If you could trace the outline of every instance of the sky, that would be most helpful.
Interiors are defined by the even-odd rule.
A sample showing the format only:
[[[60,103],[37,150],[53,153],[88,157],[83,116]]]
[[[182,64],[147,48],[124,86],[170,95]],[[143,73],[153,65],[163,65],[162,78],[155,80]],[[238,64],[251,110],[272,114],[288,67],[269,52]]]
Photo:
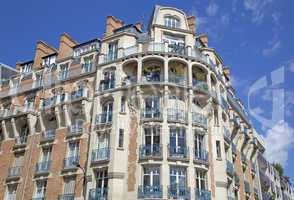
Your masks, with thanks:
[[[146,1],[130,0],[119,1],[109,0],[105,1],[91,0],[78,1],[74,0],[52,0],[48,1],[32,0],[21,1],[17,0],[10,0],[0,2],[0,62],[13,66],[19,61],[27,61],[33,59],[36,41],[41,40],[58,48],[59,36],[65,32],[71,35],[75,40],[82,42],[102,36],[105,29],[105,18],[109,15],[113,15],[123,20],[126,24],[141,21],[146,25],[155,4],[180,8],[190,15],[196,15],[196,33],[206,33],[209,38],[209,46],[215,48],[231,72],[232,82],[245,107],[249,107],[249,117],[257,131],[264,139],[266,147],[266,157],[272,162],[279,162],[284,166],[286,175],[294,181],[294,85],[294,42],[293,38],[294,34],[294,1],[288,0],[179,0],[164,0],[160,1],[150,0]]]

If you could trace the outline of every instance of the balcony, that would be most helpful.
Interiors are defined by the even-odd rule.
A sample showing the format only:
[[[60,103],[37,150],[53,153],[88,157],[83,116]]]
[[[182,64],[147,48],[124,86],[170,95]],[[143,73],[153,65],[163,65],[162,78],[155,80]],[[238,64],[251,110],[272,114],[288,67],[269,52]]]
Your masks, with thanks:
[[[96,116],[95,124],[96,126],[111,125],[112,123],[112,112],[106,112],[108,113],[104,113],[98,114]]]
[[[189,148],[185,146],[174,146],[168,145],[168,159],[172,160],[176,160],[189,161]]]
[[[43,104],[42,109],[48,109],[55,106],[56,105],[56,101],[57,97],[55,96],[51,97],[49,97],[45,99],[43,99]]]
[[[194,91],[195,90],[202,92],[206,94],[209,94],[208,84],[206,82],[193,79],[192,83],[192,87]]]
[[[139,158],[142,159],[162,159],[162,149],[161,145],[157,144],[152,144],[154,145],[141,145],[139,149]]]
[[[176,185],[170,185],[172,186],[168,186],[168,198],[173,199],[179,199],[190,200],[191,198],[190,192],[190,188],[188,187]]]
[[[168,53],[179,55],[187,55],[187,50],[185,46],[185,44],[179,45],[181,44],[168,44]]]
[[[80,90],[73,91],[71,94],[71,101],[74,101],[79,100],[83,98],[87,98],[86,94],[85,96],[84,94],[84,90],[82,89],[78,89]]]
[[[43,143],[45,142],[49,142],[54,141],[55,137],[55,130],[51,129],[53,130],[45,130],[42,134],[41,142]]]
[[[197,163],[204,164],[208,164],[209,160],[208,162],[208,152],[205,150],[200,150],[194,149],[194,162]]]
[[[108,188],[93,188],[89,190],[89,200],[107,200],[108,198],[107,199],[108,193]]]
[[[141,115],[141,119],[145,121],[160,121],[164,120],[162,118],[162,114],[159,108],[154,108],[156,109],[147,109],[142,111]]]
[[[186,81],[184,76],[175,75],[173,74],[169,74],[168,81],[169,83],[181,86],[186,86]]]
[[[107,148],[102,148],[96,149],[92,151],[91,163],[93,164],[109,161],[110,151],[109,147],[105,147]]]
[[[206,129],[207,129],[207,118],[202,114],[194,112],[192,112],[192,124],[195,125],[200,126]]]
[[[162,186],[149,186],[139,185],[138,188],[138,198],[141,199],[152,199],[157,198],[161,199],[162,197]]]
[[[16,137],[15,140],[14,148],[21,148],[26,146],[27,142],[28,135],[27,137],[26,135],[24,136]]]
[[[62,194],[64,195],[59,195],[58,198],[58,200],[75,200],[75,194]]]
[[[195,193],[196,200],[211,200],[211,192],[207,190],[201,190],[197,189],[196,188]]]
[[[11,180],[16,180],[20,178],[22,169],[22,166],[17,166],[9,168],[6,180],[8,181]]]
[[[125,48],[123,52],[123,56],[126,57],[130,55],[138,53],[138,49],[137,45],[136,45],[129,47]]]
[[[234,167],[233,163],[227,160],[226,163],[226,171],[229,176],[232,177],[234,176]]]
[[[246,194],[250,194],[251,193],[250,189],[250,185],[248,181],[244,181],[244,189]]]
[[[109,79],[107,80],[102,80],[100,83],[99,87],[99,91],[101,92],[113,89],[115,88],[115,79]]]
[[[63,162],[63,170],[73,170],[77,169],[77,165],[79,162],[79,156],[73,156],[71,157],[65,158]]]
[[[137,84],[137,76],[129,76],[125,77],[122,81],[122,86],[128,86]]]
[[[162,75],[159,73],[151,72],[153,73],[151,73],[147,75],[143,75],[142,78],[142,83],[146,83],[144,84],[149,83],[153,84],[156,83],[160,83],[164,82],[163,79]]]
[[[223,129],[224,133],[224,140],[228,143],[230,144],[231,142],[231,134],[229,130],[229,128],[228,130],[225,126]]]
[[[51,161],[42,161],[44,162],[40,162],[36,164],[36,168],[35,173],[38,174],[48,174],[50,170]]]
[[[170,108],[168,108],[167,111],[167,120],[168,122],[172,122],[187,123],[187,112],[183,110],[176,109]]]
[[[83,129],[84,131],[83,126],[83,124],[72,124],[72,125],[68,127],[67,137],[70,137],[79,136],[83,134]]]

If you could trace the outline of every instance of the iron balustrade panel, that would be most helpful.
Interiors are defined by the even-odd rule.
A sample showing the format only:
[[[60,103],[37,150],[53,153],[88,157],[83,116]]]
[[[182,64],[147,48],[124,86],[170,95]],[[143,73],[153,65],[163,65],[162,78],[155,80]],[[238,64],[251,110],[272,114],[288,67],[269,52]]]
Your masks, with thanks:
[[[7,178],[11,178],[18,177],[21,175],[22,167],[23,166],[17,166],[9,168]]]
[[[182,199],[189,200],[191,199],[190,188],[185,186],[181,186],[176,184],[174,185],[168,186],[168,197],[172,199]]]
[[[16,137],[15,140],[15,145],[24,145],[28,142],[27,141],[28,136],[19,136],[21,137]]]
[[[42,139],[43,141],[54,140],[55,138],[55,130],[45,130],[42,134]]]
[[[106,124],[111,124],[112,122],[112,112],[106,112],[108,113],[104,113],[98,114],[96,116],[96,120],[95,124],[97,125]]]
[[[175,85],[185,86],[186,84],[186,80],[184,76],[177,75],[171,74],[169,74],[168,79],[169,82],[172,83],[177,84]]]
[[[169,143],[168,148],[169,155],[168,156],[169,158],[178,159],[189,159],[189,148],[186,146],[171,146]]]
[[[90,188],[89,195],[89,200],[107,200],[108,190],[108,188],[92,188],[91,190]]]
[[[151,186],[147,185],[139,185],[138,188],[138,198],[144,199],[145,198],[162,198],[162,186],[160,185],[156,186],[158,185]]]
[[[79,163],[79,156],[74,156],[66,158],[65,158],[63,163],[63,167],[64,169],[68,169],[77,168],[77,164]]]
[[[194,79],[192,81],[192,87],[195,91],[196,90],[203,92],[207,94],[209,93],[208,84],[206,82]]]
[[[197,189],[196,188],[195,193],[196,200],[211,200],[211,192],[207,190],[203,190]]]
[[[183,110],[178,109],[168,108],[167,111],[167,120],[170,121],[185,122],[187,122],[187,112]]]
[[[75,198],[75,194],[62,194],[64,195],[59,195],[58,198],[58,200],[74,200]]]
[[[162,157],[162,146],[159,144],[154,144],[152,145],[140,145],[139,150],[139,155],[141,159],[152,157],[160,157],[158,158]]]
[[[44,162],[40,162],[36,164],[36,173],[45,173],[49,172],[51,164],[51,161],[42,161]]]
[[[84,129],[82,124],[74,124],[68,127],[68,135],[79,135],[83,133]]]
[[[206,117],[202,114],[196,112],[192,112],[192,123],[197,125],[202,126],[202,127],[207,129],[207,117]]]
[[[162,118],[162,113],[159,108],[155,109],[148,109],[142,110],[141,118],[142,117],[144,119],[151,119],[155,118],[159,119]]]
[[[110,90],[115,88],[115,79],[111,79],[107,80],[103,80],[100,82],[99,89],[100,92]]]
[[[108,160],[109,160],[110,151],[109,147],[105,147],[107,148],[102,148],[96,149],[92,151],[92,155],[91,159],[92,163],[95,162],[103,161]]]
[[[208,161],[208,151],[204,150],[200,150],[194,149],[194,160],[199,161],[209,162]]]

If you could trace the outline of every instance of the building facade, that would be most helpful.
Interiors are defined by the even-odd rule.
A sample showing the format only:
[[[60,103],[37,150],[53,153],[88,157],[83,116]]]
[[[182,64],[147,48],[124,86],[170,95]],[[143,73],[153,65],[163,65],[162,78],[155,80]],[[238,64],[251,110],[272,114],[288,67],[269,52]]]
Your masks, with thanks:
[[[208,46],[208,36],[197,34],[195,18],[176,8],[156,6],[151,16],[147,30],[143,31],[141,23],[127,24],[112,16],[107,16],[105,33],[101,39],[95,39],[79,44],[67,34],[61,34],[58,50],[41,41],[37,42],[34,60],[17,64],[16,68],[20,73],[11,77],[7,83],[1,85],[0,98],[1,109],[0,116],[1,123],[0,182],[0,199],[30,199],[67,200],[78,199],[101,200],[169,199],[234,200],[265,199],[262,187],[263,170],[258,158],[265,150],[262,140],[250,122],[241,102],[236,96],[230,81],[230,72],[216,51]],[[293,200],[289,181],[283,179],[279,184],[281,198],[288,197]]]

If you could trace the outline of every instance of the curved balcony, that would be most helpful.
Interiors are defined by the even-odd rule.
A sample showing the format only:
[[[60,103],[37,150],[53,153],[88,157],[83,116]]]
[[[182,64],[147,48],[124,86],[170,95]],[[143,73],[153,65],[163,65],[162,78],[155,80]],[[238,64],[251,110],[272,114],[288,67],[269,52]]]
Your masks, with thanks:
[[[180,199],[189,200],[191,199],[190,188],[185,186],[175,185],[170,185],[172,186],[168,186],[168,197],[171,199]]]
[[[109,161],[110,150],[107,146],[106,148],[100,148],[92,151],[91,164],[99,163]]]
[[[155,108],[153,109],[146,109],[142,110],[141,117],[142,120],[145,121],[161,121],[163,120],[162,115],[162,113],[159,108]]]
[[[196,188],[195,193],[196,200],[211,200],[211,192],[207,190],[201,190],[197,189]]]
[[[107,125],[111,125],[112,123],[112,119],[113,113],[111,112],[106,112],[104,113],[98,114],[96,115],[95,124],[96,126]]]
[[[186,86],[187,82],[186,84],[186,80],[184,76],[177,75],[171,74],[169,74],[168,79],[168,81],[169,83],[181,86]]]
[[[183,110],[176,109],[170,108],[168,108],[167,111],[167,121],[170,122],[187,123],[187,112]]]
[[[107,200],[108,192],[108,188],[92,188],[94,189],[90,189],[89,194],[89,200]]]
[[[162,146],[158,144],[154,144],[152,145],[141,145],[139,149],[139,159],[162,159]]]
[[[195,125],[200,126],[206,129],[207,129],[207,118],[202,114],[196,112],[192,112],[192,124]]]
[[[172,160],[176,160],[189,161],[189,148],[186,146],[174,146],[168,145],[168,159]]]
[[[197,163],[208,165],[209,160],[208,159],[208,152],[205,150],[200,150],[200,151],[196,149],[194,149],[194,162]]]
[[[68,127],[67,137],[79,136],[83,134],[84,128],[83,129],[83,124],[77,123],[78,124],[73,124]]]
[[[42,135],[41,142],[45,142],[54,141],[55,137],[55,130],[53,129],[51,130],[44,130],[46,131],[42,132]]]
[[[193,79],[192,82],[192,89],[195,90],[208,94],[209,94],[208,84],[206,82],[197,80],[195,79]]]
[[[138,188],[138,198],[141,199],[158,199],[156,198],[161,199],[162,197],[162,186],[151,186],[143,185],[139,185]]]

